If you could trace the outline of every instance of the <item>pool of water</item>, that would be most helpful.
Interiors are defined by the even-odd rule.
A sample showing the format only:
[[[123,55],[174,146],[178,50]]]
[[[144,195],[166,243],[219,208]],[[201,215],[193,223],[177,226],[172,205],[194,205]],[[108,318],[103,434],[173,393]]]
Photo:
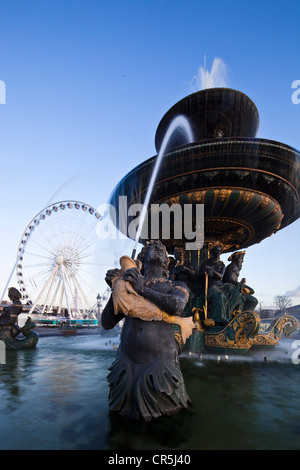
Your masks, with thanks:
[[[280,345],[272,351],[248,354],[244,357],[219,357],[211,355],[197,356],[181,355],[181,367],[192,403],[190,410],[148,424],[128,423],[110,415],[108,411],[108,397],[107,370],[116,355],[113,343],[117,344],[117,338],[103,338],[99,335],[71,337],[41,337],[36,349],[25,351],[6,351],[6,364],[0,364],[0,449],[58,450],[62,449],[111,450],[184,450],[223,449],[300,449],[300,366],[291,362],[293,340],[281,340]]]

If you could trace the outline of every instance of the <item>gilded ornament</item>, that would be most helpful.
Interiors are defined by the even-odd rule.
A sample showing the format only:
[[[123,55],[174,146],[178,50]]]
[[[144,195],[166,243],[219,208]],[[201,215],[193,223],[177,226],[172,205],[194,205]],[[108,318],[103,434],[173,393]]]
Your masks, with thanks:
[[[220,189],[219,191],[218,189],[218,193],[217,197],[220,202],[224,202],[228,196],[231,192],[230,190],[224,189]]]
[[[274,320],[267,329],[263,332],[258,332],[257,336],[252,341],[254,347],[272,347],[276,346],[279,342],[283,333],[287,337],[291,337],[292,333],[296,331],[299,325],[297,320],[293,316],[287,315],[282,315],[282,316]]]

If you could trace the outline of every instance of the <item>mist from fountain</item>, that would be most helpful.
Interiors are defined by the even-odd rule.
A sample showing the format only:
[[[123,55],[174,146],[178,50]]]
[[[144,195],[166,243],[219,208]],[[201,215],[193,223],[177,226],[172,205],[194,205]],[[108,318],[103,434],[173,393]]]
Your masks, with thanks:
[[[191,86],[192,92],[196,92],[202,90],[210,88],[223,87],[227,88],[227,67],[225,63],[219,58],[214,58],[212,66],[211,71],[206,69],[206,56],[204,56],[204,66],[200,66],[199,70],[198,75],[194,75],[191,82]]]
[[[153,189],[157,176],[161,162],[167,148],[169,142],[173,134],[176,130],[181,129],[185,132],[187,143],[190,143],[194,141],[192,129],[187,118],[182,115],[178,115],[180,116],[175,117],[170,124],[164,137],[159,151],[157,157],[147,191],[145,199],[143,203],[143,207],[141,212],[136,234],[134,246],[132,254],[132,258],[134,259],[141,234],[145,220],[151,196]]]
[[[183,353],[183,357],[190,359],[195,365],[202,367],[214,362],[219,362],[223,364],[228,363],[235,363],[244,362],[255,364],[267,363],[270,365],[283,364],[288,365],[299,364],[300,361],[299,356],[299,349],[296,348],[300,345],[300,341],[294,340],[290,338],[282,338],[276,347],[263,349],[264,348],[257,348],[253,347],[247,354],[224,354],[207,352],[204,350],[200,354],[192,353]]]

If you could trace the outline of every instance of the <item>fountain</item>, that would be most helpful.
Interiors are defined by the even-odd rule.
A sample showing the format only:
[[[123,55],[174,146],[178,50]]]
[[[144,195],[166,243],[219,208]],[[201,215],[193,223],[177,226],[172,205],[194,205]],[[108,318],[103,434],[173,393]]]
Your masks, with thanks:
[[[224,355],[211,344],[221,332],[214,333],[215,326],[204,325],[203,288],[199,282],[200,266],[214,258],[210,243],[214,243],[215,250],[220,247],[229,254],[239,252],[231,262],[240,260],[245,249],[299,218],[299,153],[284,144],[256,139],[247,134],[219,137],[212,135],[199,136],[189,145],[174,133],[172,139],[178,139],[161,161],[150,203],[164,201],[172,205],[173,199],[181,204],[205,202],[205,229],[204,246],[199,250],[185,250],[185,240],[162,239],[178,260],[177,271],[190,272],[195,281],[187,314],[193,313],[197,328],[186,346],[191,351],[196,350],[203,338],[204,352],[198,355],[182,355],[181,366],[186,387],[193,404],[192,409],[168,418],[144,425],[117,420],[108,415],[106,371],[115,357],[115,343],[120,343],[117,336],[108,340],[100,335],[41,338],[38,348],[31,348],[24,351],[7,351],[6,364],[1,365],[0,397],[2,426],[0,432],[0,448],[4,450],[109,450],[115,454],[123,449],[132,451],[151,450],[184,454],[187,450],[262,450],[271,449],[299,450],[299,414],[298,371],[299,359],[298,340],[291,345],[284,338],[272,354],[260,350],[262,343],[269,347],[276,345],[282,331],[289,335],[295,328],[294,320],[281,317],[279,325],[271,325],[268,332],[257,331],[259,321],[252,311],[237,315],[231,324],[232,333],[238,331],[251,346],[250,355]],[[144,201],[156,156],[131,171],[114,190],[111,200],[118,203],[118,195],[128,195],[128,205],[133,201]],[[239,106],[236,116],[244,120],[243,108]],[[240,326],[243,318],[246,324],[243,331]],[[207,315],[209,321],[211,315],[208,302]],[[233,346],[222,351],[234,352]],[[228,121],[236,115],[229,112]],[[226,112],[220,113],[226,121]],[[210,336],[210,345],[204,340]],[[149,383],[153,377],[145,377]]]
[[[233,352],[247,352],[250,348],[273,347],[279,342],[281,334],[291,335],[298,327],[296,319],[290,316],[282,316],[265,332],[260,331],[260,318],[254,310],[243,310],[245,296],[250,295],[244,280],[235,279],[234,283],[242,300],[224,321],[212,317],[208,282],[201,269],[211,258],[212,248],[219,244],[223,253],[233,253],[237,250],[243,250],[258,243],[297,220],[300,215],[300,165],[299,152],[286,144],[256,137],[259,124],[259,113],[253,101],[242,92],[227,88],[209,88],[189,95],[169,109],[159,123],[155,137],[155,144],[158,155],[164,143],[164,155],[159,166],[147,206],[149,213],[151,204],[179,205],[184,210],[185,205],[192,205],[194,215],[197,204],[204,204],[204,245],[198,249],[185,249],[188,241],[184,235],[179,239],[173,236],[165,238],[163,232],[159,231],[159,237],[171,255],[178,247],[185,250],[185,259],[194,268],[194,278],[190,300],[186,308],[186,316],[193,315],[196,326],[192,336],[184,347],[194,352],[204,350],[224,353]],[[137,166],[122,179],[111,194],[110,202],[118,211],[120,196],[127,196],[127,208],[136,203],[144,204],[149,185],[158,157],[154,156]],[[178,129],[173,131],[166,143],[164,139],[170,125],[178,115],[188,119],[193,135],[193,141],[186,144],[186,136]],[[141,232],[139,241],[144,245],[147,241]],[[171,220],[171,232],[176,230],[175,223]],[[180,334],[174,327],[176,338],[180,342]],[[117,226],[126,235],[123,227]]]

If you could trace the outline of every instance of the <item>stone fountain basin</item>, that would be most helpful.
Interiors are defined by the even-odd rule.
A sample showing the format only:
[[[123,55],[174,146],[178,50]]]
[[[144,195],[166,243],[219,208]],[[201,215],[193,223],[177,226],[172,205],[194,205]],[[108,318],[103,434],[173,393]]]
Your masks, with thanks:
[[[245,248],[259,242],[295,221],[300,215],[299,191],[300,187],[300,156],[298,150],[279,142],[264,139],[240,137],[230,137],[226,138],[205,140],[178,147],[163,157],[149,205],[159,203],[178,204],[199,203],[204,204],[205,224],[205,241],[218,239],[224,243],[226,252],[238,248]],[[127,207],[135,203],[143,203],[157,156],[153,156],[128,173],[115,188],[109,201],[118,209],[119,195],[127,196]],[[165,244],[169,250],[179,240],[166,240]]]
[[[155,144],[156,150],[158,153],[164,137],[170,124],[175,117],[180,115],[184,116],[188,119],[196,142],[217,137],[215,133],[221,133],[223,137],[255,137],[259,126],[259,113],[254,103],[248,96],[241,92],[233,89],[223,88],[209,88],[194,93],[185,97],[170,108],[165,114],[158,125],[155,137]],[[168,149],[170,151],[186,142],[185,136],[179,128],[172,136],[168,144]]]

